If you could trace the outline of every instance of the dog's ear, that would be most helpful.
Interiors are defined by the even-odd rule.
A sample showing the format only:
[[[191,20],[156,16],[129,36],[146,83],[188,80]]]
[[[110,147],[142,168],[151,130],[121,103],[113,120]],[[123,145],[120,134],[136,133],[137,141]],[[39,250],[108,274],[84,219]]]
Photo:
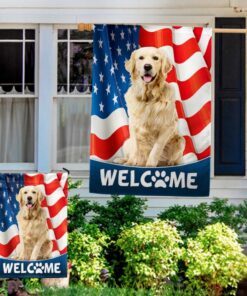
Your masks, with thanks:
[[[171,71],[172,67],[172,63],[171,62],[164,53],[163,51],[162,53],[161,64],[162,62],[161,68],[162,74],[166,76],[167,73]]]
[[[40,192],[42,191],[38,189],[38,190],[37,194],[39,203],[41,204],[41,203],[44,198],[44,196],[42,192]]]
[[[133,51],[130,57],[130,59],[125,62],[125,67],[128,72],[132,75],[134,73],[135,69],[135,51]]]
[[[164,66],[165,70],[164,68],[166,74],[170,72],[172,70],[172,66],[173,66],[170,60],[168,59],[170,58],[166,58],[165,68]]]
[[[16,200],[20,203],[18,204],[22,204],[23,200],[22,194],[23,188],[22,187],[19,191],[19,192],[16,196]]]

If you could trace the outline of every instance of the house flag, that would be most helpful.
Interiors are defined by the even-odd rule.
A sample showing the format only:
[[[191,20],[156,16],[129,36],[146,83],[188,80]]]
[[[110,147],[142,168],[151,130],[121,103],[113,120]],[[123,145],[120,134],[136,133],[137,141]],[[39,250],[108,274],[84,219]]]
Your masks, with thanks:
[[[95,25],[94,30],[93,84],[91,124],[90,167],[90,192],[108,194],[160,195],[165,196],[209,196],[210,168],[211,125],[211,52],[212,30],[207,28],[113,25]]]
[[[0,174],[0,278],[61,278],[67,276],[67,196],[68,194],[67,173],[62,173],[38,174]]]

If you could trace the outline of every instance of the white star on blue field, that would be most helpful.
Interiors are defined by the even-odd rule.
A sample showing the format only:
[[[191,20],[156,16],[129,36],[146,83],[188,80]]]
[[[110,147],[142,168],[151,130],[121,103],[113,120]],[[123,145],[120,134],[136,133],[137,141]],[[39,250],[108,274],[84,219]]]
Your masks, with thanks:
[[[21,189],[24,185],[23,175],[19,174],[0,174],[0,231],[4,232],[12,225],[17,223],[16,218],[16,216],[19,210],[19,205],[16,199],[16,195],[19,193],[20,187]]]
[[[130,85],[130,76],[125,67],[125,61],[129,59],[132,51],[138,48],[139,34],[139,26],[115,25],[96,25],[94,28],[94,45],[93,66],[92,115],[96,115],[102,118],[108,117],[112,112],[118,108],[126,108],[126,104],[124,99],[124,95],[129,87]]]

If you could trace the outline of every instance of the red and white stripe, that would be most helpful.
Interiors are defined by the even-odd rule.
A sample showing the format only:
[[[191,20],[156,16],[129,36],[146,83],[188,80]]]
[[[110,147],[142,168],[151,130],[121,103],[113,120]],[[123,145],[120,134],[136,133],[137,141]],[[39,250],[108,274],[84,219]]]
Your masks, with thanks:
[[[211,134],[211,77],[210,73],[211,65],[211,51],[212,33],[210,28],[166,27],[148,26],[140,28],[140,47],[153,46],[161,48],[169,58],[173,64],[173,68],[168,75],[167,80],[173,88],[176,100],[176,104],[179,121],[179,133],[184,136],[186,143],[183,162],[187,163],[199,160],[210,156]],[[91,159],[102,160],[111,160],[122,152],[121,148],[125,140],[129,137],[128,122],[127,115],[123,107],[116,110],[105,119],[101,119],[97,115],[92,116],[91,139]]]
[[[67,252],[67,203],[68,189],[67,180],[68,176],[67,173],[53,173],[49,174],[24,174],[24,185],[27,186],[31,185],[38,186],[43,193],[46,198],[43,201],[41,206],[45,208],[47,215],[47,222],[49,230],[49,236],[53,243],[52,258],[63,254]],[[18,229],[16,225],[12,225],[5,233],[1,233],[0,240],[0,257],[12,257],[15,253],[16,248],[18,247],[19,241]]]

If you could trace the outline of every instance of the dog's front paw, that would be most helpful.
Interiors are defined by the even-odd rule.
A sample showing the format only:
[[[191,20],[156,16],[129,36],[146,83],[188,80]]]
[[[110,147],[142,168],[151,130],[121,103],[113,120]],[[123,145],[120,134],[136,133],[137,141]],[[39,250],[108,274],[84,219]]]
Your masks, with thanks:
[[[124,158],[115,158],[113,161],[113,163],[120,164],[125,164],[127,160]]]
[[[129,166],[136,166],[137,165],[137,161],[133,160],[134,159],[129,159],[125,164]]]
[[[17,256],[15,260],[28,260],[30,259],[24,256]]]
[[[30,259],[30,260],[34,261],[38,259],[38,256],[34,255],[32,255]]]
[[[148,159],[146,163],[146,167],[157,167],[158,165],[158,161],[154,160],[150,160]]]

